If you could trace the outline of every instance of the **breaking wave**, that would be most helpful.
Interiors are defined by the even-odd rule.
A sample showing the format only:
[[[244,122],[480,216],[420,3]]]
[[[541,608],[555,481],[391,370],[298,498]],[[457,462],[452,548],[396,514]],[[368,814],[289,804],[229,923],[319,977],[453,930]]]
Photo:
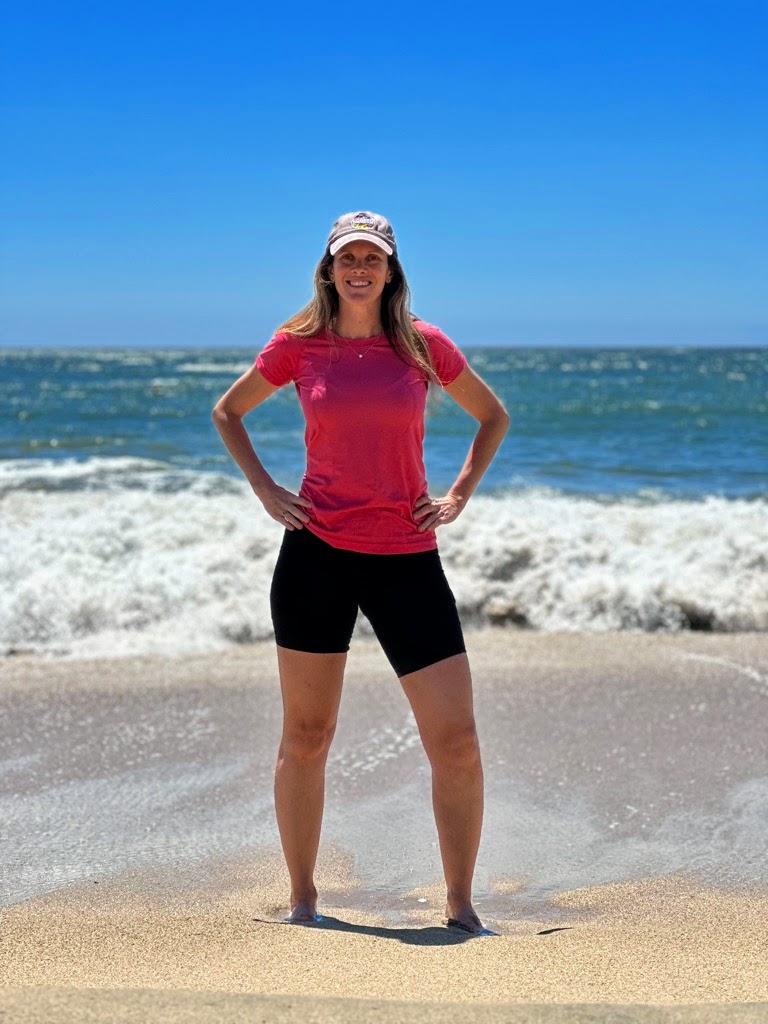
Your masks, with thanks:
[[[203,652],[272,637],[268,602],[269,586],[281,532],[243,482],[230,476],[179,469],[148,459],[93,459],[85,461],[10,461],[0,464],[0,580],[0,653],[25,651],[80,657]],[[513,626],[545,631],[676,630],[752,631],[768,629],[768,500],[712,497],[692,501],[653,496],[603,499],[529,488],[473,498],[460,520],[438,533],[441,555],[466,627]]]

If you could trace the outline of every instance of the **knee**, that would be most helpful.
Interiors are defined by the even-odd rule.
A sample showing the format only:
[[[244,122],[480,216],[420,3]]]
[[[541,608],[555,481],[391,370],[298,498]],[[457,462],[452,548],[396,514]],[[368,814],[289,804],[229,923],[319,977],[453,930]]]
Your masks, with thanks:
[[[281,742],[279,756],[280,761],[287,759],[300,763],[310,763],[325,759],[331,744],[335,730],[335,722],[331,723],[302,720],[285,724]]]
[[[474,722],[467,724],[453,726],[444,728],[425,741],[425,748],[433,769],[449,771],[473,772],[481,771],[481,761],[479,743]]]

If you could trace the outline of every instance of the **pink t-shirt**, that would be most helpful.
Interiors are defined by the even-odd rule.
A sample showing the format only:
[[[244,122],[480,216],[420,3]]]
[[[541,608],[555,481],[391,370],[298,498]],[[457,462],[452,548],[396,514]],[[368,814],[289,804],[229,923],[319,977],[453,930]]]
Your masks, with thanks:
[[[365,553],[399,554],[429,550],[438,546],[434,530],[420,533],[412,510],[417,499],[428,493],[423,458],[424,418],[428,383],[422,371],[403,362],[385,338],[331,340],[324,334],[305,339],[279,331],[256,358],[256,366],[266,380],[278,387],[294,381],[306,422],[307,467],[299,493],[311,502],[309,530],[332,546]],[[428,342],[438,378],[444,386],[454,381],[467,364],[464,355],[437,327],[415,321]]]

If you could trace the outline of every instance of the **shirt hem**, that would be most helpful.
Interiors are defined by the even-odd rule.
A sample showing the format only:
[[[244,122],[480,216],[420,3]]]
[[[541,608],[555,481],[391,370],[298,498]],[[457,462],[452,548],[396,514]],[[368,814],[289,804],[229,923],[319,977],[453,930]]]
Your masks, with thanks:
[[[313,524],[305,524],[304,528],[323,541],[336,549],[353,551],[357,553],[378,555],[419,553],[437,549],[437,539],[434,531],[423,535],[424,541],[420,539],[418,544],[389,544],[385,547],[345,539],[316,528]],[[338,542],[343,539],[343,543]]]

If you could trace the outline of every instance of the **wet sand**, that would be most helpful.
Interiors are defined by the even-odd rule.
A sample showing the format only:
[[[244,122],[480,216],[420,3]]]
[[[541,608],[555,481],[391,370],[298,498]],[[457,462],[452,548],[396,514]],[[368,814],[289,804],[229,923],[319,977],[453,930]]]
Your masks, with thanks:
[[[5,660],[0,687],[4,718],[0,808],[4,825],[2,1007],[15,1020],[332,1020],[426,1020],[457,1009],[466,1020],[757,1020],[768,1019],[768,872],[764,855],[768,836],[768,635],[593,635],[491,631],[469,636],[486,772],[486,820],[477,873],[476,906],[499,938],[472,939],[444,928],[440,865],[430,805],[428,768],[402,691],[373,642],[357,641],[350,658],[337,738],[329,761],[326,816],[319,875],[324,925],[285,926],[287,883],[272,812],[271,775],[281,720],[272,649],[261,645],[216,656],[56,662],[24,657]]]

